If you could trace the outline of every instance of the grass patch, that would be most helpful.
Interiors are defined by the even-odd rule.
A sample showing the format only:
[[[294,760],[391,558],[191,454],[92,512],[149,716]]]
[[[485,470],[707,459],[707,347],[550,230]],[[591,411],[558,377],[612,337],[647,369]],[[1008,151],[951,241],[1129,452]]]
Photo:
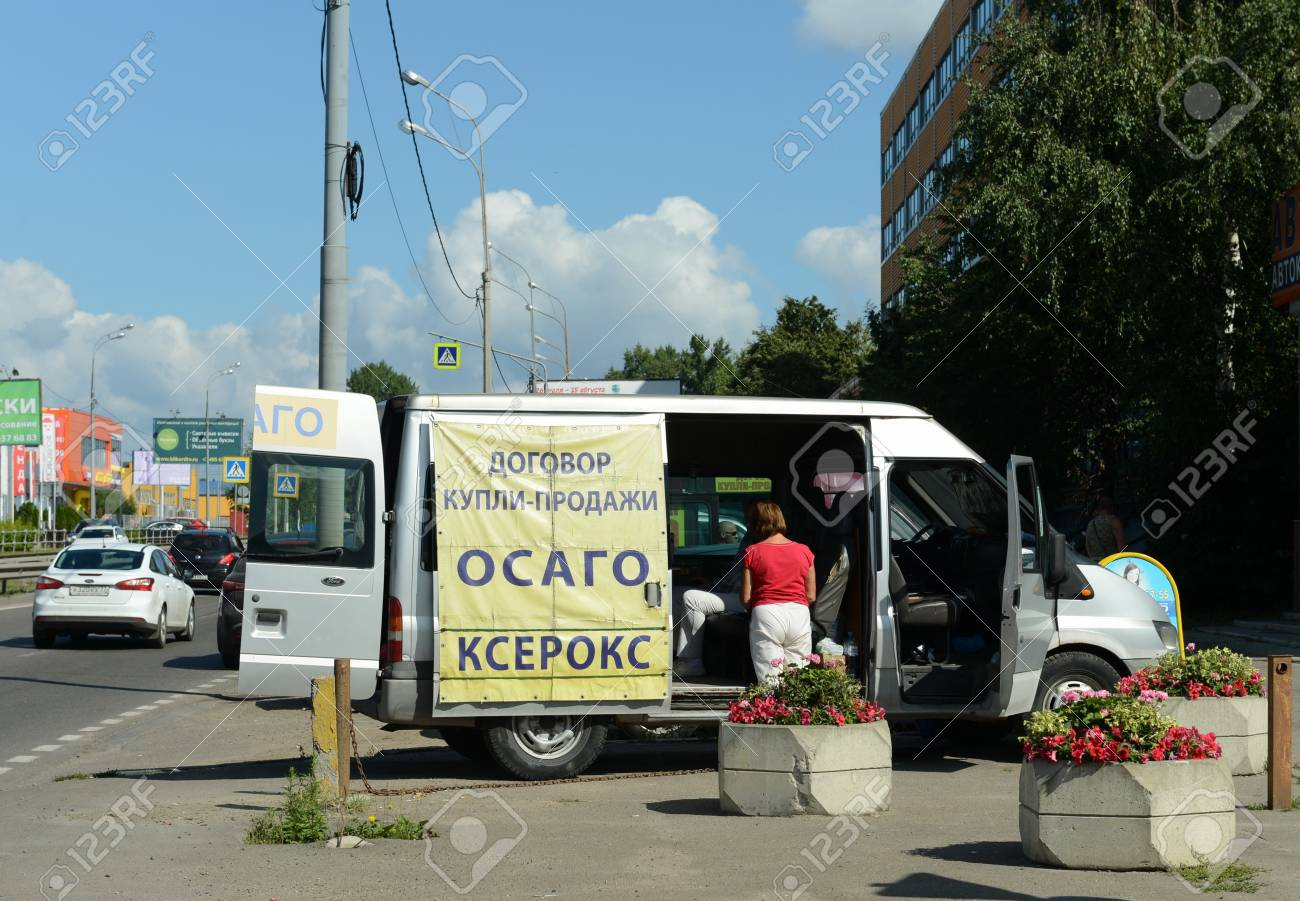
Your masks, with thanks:
[[[382,838],[417,840],[423,837],[423,825],[402,816],[391,822],[383,822],[373,815],[365,818],[344,816],[366,809],[369,799],[353,795],[342,803],[325,795],[312,770],[302,775],[292,768],[288,772],[288,782],[279,807],[266,811],[255,818],[245,838],[246,843],[256,845],[313,843],[339,835],[354,835],[365,839]],[[337,828],[330,829],[332,818]]]
[[[52,781],[55,783],[80,780],[90,780],[95,778],[94,774],[77,772],[69,774],[61,775],[54,777]]]
[[[29,593],[35,591],[35,580],[14,580],[10,579],[7,583],[6,587],[3,593],[6,596],[24,593]]]
[[[1178,868],[1179,875],[1199,891],[1206,893],[1241,893],[1254,894],[1261,887],[1257,879],[1263,868],[1235,861],[1221,868],[1208,864],[1201,864]]]

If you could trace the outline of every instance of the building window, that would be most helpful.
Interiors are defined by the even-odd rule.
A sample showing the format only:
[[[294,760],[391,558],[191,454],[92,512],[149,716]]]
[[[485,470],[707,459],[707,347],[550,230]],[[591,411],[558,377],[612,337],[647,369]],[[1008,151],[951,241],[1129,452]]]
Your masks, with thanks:
[[[954,41],[954,49],[956,57],[956,66],[959,71],[964,70],[970,59],[974,49],[973,40],[972,20],[968,17],[959,30]]]
[[[901,164],[907,149],[905,145],[906,137],[905,123],[895,131],[892,142],[893,146],[893,163],[896,167]]]
[[[954,160],[954,145],[950,142],[940,154],[938,158],[938,167],[942,169],[952,164]]]
[[[980,0],[973,9],[971,17],[973,25],[973,30],[976,35],[982,35],[986,33],[993,20],[993,0]]]
[[[938,200],[936,170],[932,167],[927,171],[922,182],[924,189],[924,208],[927,213],[935,206]]]
[[[906,207],[906,228],[909,233],[918,226],[921,218],[921,198],[922,190],[919,185],[912,190],[908,197]]]
[[[895,247],[901,244],[906,234],[904,219],[904,208],[901,204],[894,212],[893,221],[893,242]]]
[[[894,166],[893,146],[892,142],[882,151],[882,172],[881,176],[883,182],[893,170]]]
[[[893,234],[892,221],[886,221],[883,226],[881,235],[882,255],[882,259],[888,257],[892,251],[893,247]]]
[[[921,127],[921,119],[919,102],[913,104],[908,113],[907,118],[907,139],[906,143],[909,148],[918,138]]]
[[[938,98],[941,100],[949,94],[952,88],[955,75],[953,50],[949,49],[942,58],[939,64],[937,72]]]
[[[933,74],[922,88],[920,95],[920,105],[921,109],[920,116],[922,123],[928,122],[933,114],[935,107],[935,80]]]

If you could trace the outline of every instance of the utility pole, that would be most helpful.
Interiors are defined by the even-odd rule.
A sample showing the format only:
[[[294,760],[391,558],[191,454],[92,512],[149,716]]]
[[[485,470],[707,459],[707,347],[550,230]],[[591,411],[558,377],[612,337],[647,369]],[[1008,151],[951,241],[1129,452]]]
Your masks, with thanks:
[[[324,206],[324,238],[321,251],[319,353],[318,362],[318,384],[322,390],[344,391],[346,384],[347,287],[348,271],[343,180],[347,146],[349,57],[348,52],[349,20],[349,0],[326,0],[327,41]]]
[[[349,0],[325,0],[327,37],[324,208],[324,236],[321,253],[319,354],[318,359],[318,387],[323,390],[346,391],[347,282],[348,272],[343,178],[347,153],[349,50]],[[325,469],[319,483],[317,540],[320,547],[343,547],[344,484],[341,471]],[[351,734],[342,727],[351,718],[350,659],[334,659],[334,706],[337,718],[337,761],[343,770],[338,787],[345,798],[347,790],[346,773],[351,761]]]

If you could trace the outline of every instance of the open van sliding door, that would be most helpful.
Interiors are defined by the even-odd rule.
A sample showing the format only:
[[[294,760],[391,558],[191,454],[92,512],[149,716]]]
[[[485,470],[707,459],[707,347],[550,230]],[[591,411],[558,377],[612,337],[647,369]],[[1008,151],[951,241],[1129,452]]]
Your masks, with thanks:
[[[1008,463],[1006,480],[1008,520],[1007,548],[1002,595],[1002,642],[999,683],[1000,716],[1012,716],[1029,711],[1032,707],[1047,652],[1055,636],[1056,629],[1054,604],[1046,591],[1044,575],[1048,544],[1048,531],[1033,460],[1027,457],[1012,455]]]
[[[385,539],[382,457],[378,416],[373,399],[365,395],[287,388],[257,387],[250,480],[250,517],[240,654],[239,688],[243,692],[260,695],[307,696],[312,676],[331,675],[335,658],[351,659],[353,698],[366,698],[374,694],[381,629]]]

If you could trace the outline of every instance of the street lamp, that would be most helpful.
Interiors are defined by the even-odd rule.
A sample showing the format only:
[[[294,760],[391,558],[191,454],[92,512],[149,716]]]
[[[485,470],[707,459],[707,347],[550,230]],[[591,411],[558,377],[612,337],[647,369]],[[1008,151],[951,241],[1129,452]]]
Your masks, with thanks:
[[[490,245],[498,254],[513,264],[523,272],[527,280],[530,292],[529,297],[525,299],[525,305],[530,314],[529,327],[530,334],[535,333],[536,329],[534,313],[535,309],[532,294],[535,286],[530,274],[523,264],[504,252],[495,247]],[[531,370],[534,380],[536,376],[536,364]],[[536,356],[534,344],[532,348],[534,360]]]
[[[211,444],[209,414],[210,388],[213,381],[220,377],[233,375],[242,363],[237,361],[232,365],[214,373],[208,378],[205,388],[204,439],[205,451],[203,517],[206,522],[211,519],[210,506],[211,487],[210,456]]]
[[[445,101],[471,122],[474,128],[478,160],[476,164],[470,152],[450,144],[429,130],[409,120],[399,121],[399,128],[410,135],[418,134],[439,144],[468,162],[474,168],[479,180],[484,267],[482,275],[483,295],[483,393],[492,393],[491,291],[491,265],[486,203],[485,168],[482,137],[477,119],[463,106],[437,89],[425,78],[412,70],[401,71],[401,77],[408,85],[419,86]]]
[[[530,313],[530,331],[535,331],[535,320],[531,318],[533,314],[540,314],[560,324],[563,333],[565,378],[571,378],[571,372],[569,366],[568,343],[567,311],[563,303],[554,295],[537,285],[526,268],[520,262],[493,245],[491,249],[519,268],[524,274],[528,281],[529,295],[527,309]],[[559,306],[563,318],[558,318],[537,307],[533,298],[533,291],[540,292],[551,298],[553,302]]]
[[[97,340],[92,350],[90,377],[90,438],[91,460],[90,495],[90,517],[92,521],[97,518],[96,484],[97,480],[97,447],[96,424],[95,363],[98,350],[109,342],[125,338],[128,332],[134,328],[134,323],[128,323],[118,329],[103,336]]]

